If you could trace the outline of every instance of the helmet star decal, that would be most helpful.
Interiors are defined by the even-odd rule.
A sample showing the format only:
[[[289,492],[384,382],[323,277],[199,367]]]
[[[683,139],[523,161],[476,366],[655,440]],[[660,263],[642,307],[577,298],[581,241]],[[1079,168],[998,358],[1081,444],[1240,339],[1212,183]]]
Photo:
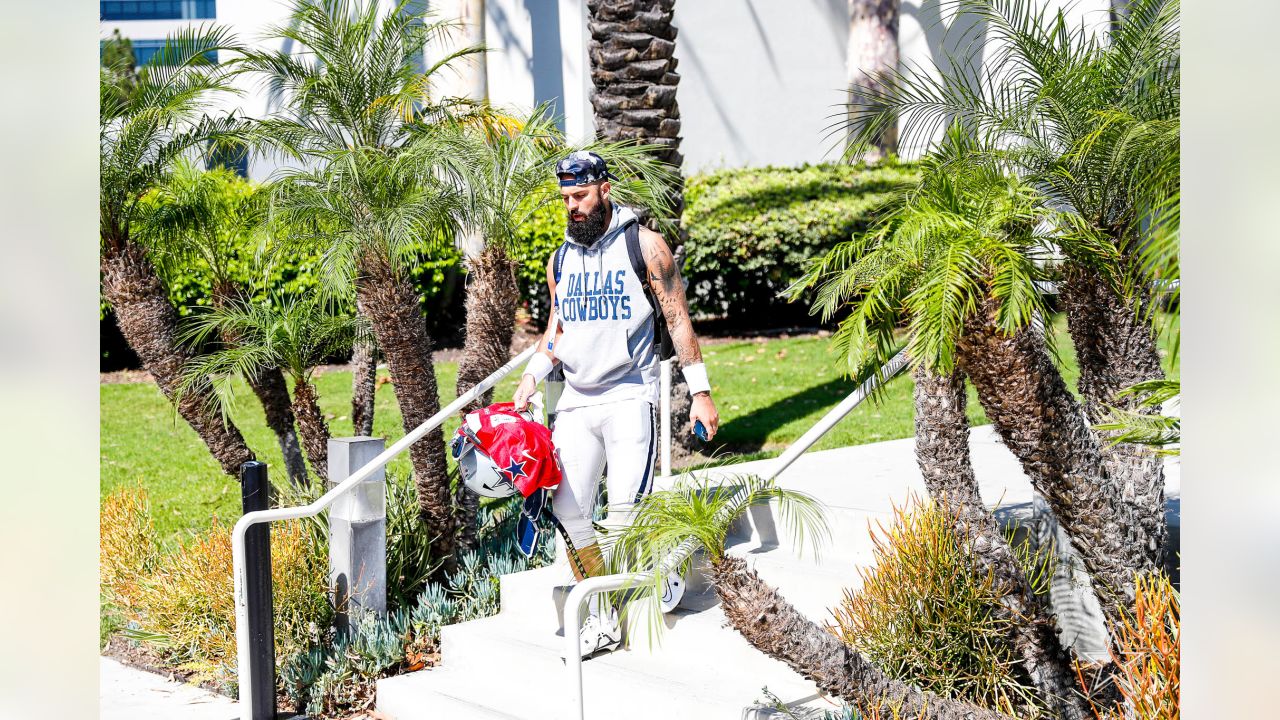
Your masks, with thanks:
[[[527,461],[518,461],[514,458],[512,458],[510,464],[503,470],[508,476],[513,483],[517,477],[528,477],[528,476],[524,469]]]

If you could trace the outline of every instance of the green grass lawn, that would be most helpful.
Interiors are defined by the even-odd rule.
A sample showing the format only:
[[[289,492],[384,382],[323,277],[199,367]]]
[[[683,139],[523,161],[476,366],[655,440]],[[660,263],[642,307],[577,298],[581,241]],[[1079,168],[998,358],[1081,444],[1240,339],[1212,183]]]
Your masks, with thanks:
[[[138,484],[148,489],[157,529],[165,543],[208,526],[215,515],[226,523],[240,515],[238,484],[223,474],[192,429],[179,419],[153,383],[101,385],[101,490],[104,494],[121,484]],[[854,389],[852,382],[842,377],[828,339],[804,337],[706,345],[704,354],[721,418],[721,430],[710,450],[720,460],[742,460],[773,456],[808,429],[832,406]],[[867,402],[839,423],[814,448],[823,449],[912,436],[912,381],[905,374],[891,382],[877,402]],[[243,391],[231,415],[249,443],[275,473],[282,464],[282,457],[253,394]],[[316,377],[321,402],[334,436],[351,435],[349,372],[331,372]],[[393,440],[403,435],[392,386],[382,385],[376,395],[375,434]],[[1073,390],[1078,374],[1063,315],[1057,315],[1052,326],[1057,337],[1063,376]],[[456,363],[439,363],[436,370],[444,404],[453,401]],[[497,385],[495,400],[508,400],[515,389],[514,377]],[[970,389],[969,418],[974,425],[987,422]],[[391,464],[392,471],[409,472],[407,456],[402,456]],[[1169,368],[1166,336],[1161,343],[1167,370],[1177,376],[1176,362]],[[457,428],[457,417],[445,425],[446,438]]]

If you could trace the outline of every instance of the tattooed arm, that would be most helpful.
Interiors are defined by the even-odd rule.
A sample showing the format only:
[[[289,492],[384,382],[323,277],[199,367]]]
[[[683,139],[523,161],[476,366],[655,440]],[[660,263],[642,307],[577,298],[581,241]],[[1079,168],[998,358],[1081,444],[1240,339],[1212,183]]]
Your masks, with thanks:
[[[640,228],[640,241],[649,277],[648,281],[666,321],[682,368],[702,363],[700,348],[691,323],[683,281],[670,250],[661,235],[646,228]],[[701,420],[708,433],[708,439],[713,438],[718,428],[718,413],[708,391],[695,393],[690,412],[690,432],[695,420]]]

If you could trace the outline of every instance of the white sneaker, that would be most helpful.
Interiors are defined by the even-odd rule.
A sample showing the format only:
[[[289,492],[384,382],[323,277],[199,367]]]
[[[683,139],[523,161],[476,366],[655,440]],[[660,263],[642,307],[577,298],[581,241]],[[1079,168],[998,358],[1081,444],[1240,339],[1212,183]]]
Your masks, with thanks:
[[[610,608],[607,614],[590,614],[585,620],[581,629],[580,640],[580,647],[581,657],[585,659],[597,653],[612,651],[620,645],[621,635],[618,612],[616,608]]]

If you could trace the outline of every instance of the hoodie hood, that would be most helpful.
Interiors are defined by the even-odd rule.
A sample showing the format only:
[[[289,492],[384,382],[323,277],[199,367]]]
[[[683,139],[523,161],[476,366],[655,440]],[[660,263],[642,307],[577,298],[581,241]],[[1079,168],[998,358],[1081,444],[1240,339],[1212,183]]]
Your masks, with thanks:
[[[609,224],[599,239],[589,245],[579,243],[565,232],[565,241],[571,244],[589,250],[602,247],[623,231],[628,224],[639,221],[637,216],[630,208],[611,201],[611,218]]]

